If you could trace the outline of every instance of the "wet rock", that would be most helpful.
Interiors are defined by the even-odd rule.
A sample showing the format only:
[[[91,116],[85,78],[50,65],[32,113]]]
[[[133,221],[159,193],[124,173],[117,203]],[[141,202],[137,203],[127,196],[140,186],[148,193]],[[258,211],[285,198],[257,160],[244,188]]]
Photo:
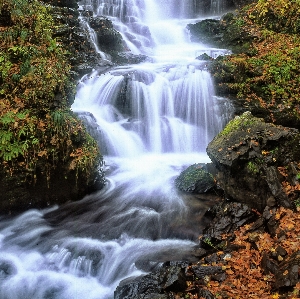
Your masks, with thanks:
[[[233,3],[236,8],[241,8],[246,5],[256,2],[256,0],[232,0]]]
[[[203,54],[202,54],[197,57],[196,58],[196,59],[201,60],[208,61],[212,60],[212,57],[210,56],[206,53],[205,53]]]
[[[277,262],[272,259],[270,259],[268,255],[264,252],[262,257],[261,266],[263,270],[266,275],[271,273],[274,274],[278,272],[279,270],[279,266]]]
[[[200,14],[203,15],[218,15],[225,12],[230,10],[234,10],[236,8],[233,0],[214,1],[208,0],[204,0],[200,1],[195,1],[195,14],[196,16]]]
[[[105,51],[122,51],[124,50],[123,45],[123,40],[121,34],[116,30],[115,30],[113,26],[112,21],[107,18],[103,17],[97,17],[99,16],[95,17],[90,17],[89,16],[88,21],[90,25],[94,30],[97,36],[98,46]]]
[[[252,54],[251,43],[256,37],[251,35],[235,22],[235,13],[226,13],[220,20],[214,19],[206,19],[194,24],[188,24],[187,29],[189,30],[192,42],[199,42],[203,43],[208,44],[214,47],[230,49],[234,53],[244,53]]]
[[[247,223],[253,222],[257,217],[250,207],[246,205],[241,203],[231,202],[223,202],[209,209],[206,213],[206,217],[211,217],[211,220],[207,227],[203,231],[203,235],[200,241],[201,247],[206,248],[222,248],[222,242],[221,244],[223,234],[231,234],[237,229],[241,226]]]
[[[51,9],[51,13],[56,24],[53,35],[57,41],[64,45],[64,48],[70,53],[69,57],[69,61],[72,67],[71,73],[76,80],[77,80],[84,75],[91,72],[94,69],[110,63],[102,58],[96,51],[90,39],[89,33],[81,24],[79,18],[79,11],[76,9],[68,7],[53,6]]]
[[[176,264],[174,265],[166,266],[157,271],[141,277],[136,278],[131,281],[126,280],[120,283],[116,290],[114,294],[114,299],[139,299],[152,298],[169,299],[174,297],[168,292],[183,292],[186,288],[186,278],[185,274],[184,265]]]
[[[281,126],[277,126],[270,123],[266,123],[261,119],[254,117],[250,112],[246,112],[242,115],[237,117],[229,123],[221,133],[219,133],[207,147],[207,153],[218,170],[217,179],[219,185],[225,192],[226,197],[238,202],[244,203],[257,210],[263,211],[272,196],[278,204],[291,209],[293,205],[285,193],[282,186],[282,177],[279,172],[278,167],[283,167],[294,161],[298,161],[300,153],[300,135],[298,130]]]
[[[213,176],[206,169],[206,168],[205,164],[198,163],[200,164],[193,164],[183,171],[181,173],[176,179],[175,182],[176,187],[182,191],[186,192],[197,193],[204,193],[210,190],[215,186],[215,182]]]
[[[115,54],[114,53],[113,58],[115,63],[119,65],[128,64],[138,64],[147,61],[149,58],[145,55],[139,54],[141,55],[136,55],[129,52],[119,52]]]

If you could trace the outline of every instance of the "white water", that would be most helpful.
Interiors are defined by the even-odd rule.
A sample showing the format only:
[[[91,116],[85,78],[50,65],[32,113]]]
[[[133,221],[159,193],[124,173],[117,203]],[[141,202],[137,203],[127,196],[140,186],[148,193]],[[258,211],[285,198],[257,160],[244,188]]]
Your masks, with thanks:
[[[13,219],[2,217],[0,224],[0,299],[73,299],[77,298],[96,299],[111,299],[115,289],[122,279],[146,273],[160,262],[188,258],[201,229],[200,223],[196,224],[197,215],[203,214],[205,203],[201,204],[196,212],[190,210],[174,187],[174,178],[186,167],[193,163],[210,162],[204,150],[208,143],[221,128],[226,120],[220,108],[223,100],[215,97],[212,80],[205,68],[205,62],[195,60],[196,53],[215,51],[202,45],[189,43],[185,28],[193,11],[193,1],[168,0],[163,2],[156,0],[98,0],[95,13],[110,15],[133,53],[149,54],[154,62],[115,68],[106,73],[95,72],[81,79],[73,109],[78,112],[83,111],[92,113],[97,123],[106,163],[108,183],[104,189],[79,201],[42,211],[31,210]],[[103,59],[109,58],[98,49]],[[86,0],[87,5],[93,6]]]

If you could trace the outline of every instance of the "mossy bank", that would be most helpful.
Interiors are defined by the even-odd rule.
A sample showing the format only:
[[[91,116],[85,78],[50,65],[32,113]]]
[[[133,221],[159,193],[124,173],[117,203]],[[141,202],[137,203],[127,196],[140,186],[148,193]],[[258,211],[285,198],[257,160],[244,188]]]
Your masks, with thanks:
[[[237,108],[238,114],[242,111],[251,111],[256,117],[261,117],[270,122],[286,126],[300,128],[299,84],[300,42],[300,27],[299,14],[300,4],[298,0],[290,1],[286,0],[274,1],[258,0],[233,13],[226,14],[220,20],[206,20],[193,25],[189,25],[189,29],[192,35],[192,39],[196,41],[203,41],[211,45],[231,49],[234,54],[216,58],[210,65],[210,70],[214,77],[218,94],[232,98]]]
[[[56,26],[51,15],[51,7],[40,1],[32,0],[0,0],[0,7],[0,154],[0,161],[1,165],[0,176],[0,213],[5,213],[32,207],[44,207],[51,204],[64,202],[68,200],[78,199],[97,183],[101,185],[104,181],[100,167],[102,162],[102,158],[96,142],[86,131],[81,121],[71,112],[70,107],[75,97],[75,81],[71,76],[70,54],[53,36]]]

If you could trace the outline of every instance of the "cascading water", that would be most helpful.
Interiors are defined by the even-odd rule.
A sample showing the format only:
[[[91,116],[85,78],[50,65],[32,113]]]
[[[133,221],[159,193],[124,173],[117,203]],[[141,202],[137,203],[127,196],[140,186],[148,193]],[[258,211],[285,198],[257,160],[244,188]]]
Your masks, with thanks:
[[[160,262],[187,258],[202,227],[194,224],[205,208],[205,203],[198,202],[196,213],[189,208],[174,187],[174,178],[189,164],[209,161],[204,150],[207,144],[226,122],[219,107],[222,99],[215,97],[211,77],[205,69],[205,62],[193,59],[198,52],[223,53],[221,49],[208,49],[205,45],[189,43],[184,27],[193,15],[194,0],[167,0],[162,2],[157,0],[87,0],[80,3],[93,10],[95,15],[106,15],[111,17],[132,52],[150,55],[152,61],[138,65],[116,67],[105,73],[97,71],[83,78],[79,83],[76,100],[72,108],[94,122],[106,163],[108,183],[104,189],[88,196],[80,201],[42,211],[31,210],[13,219],[3,217],[0,222],[0,299],[38,298],[69,299],[77,298],[98,299],[113,299],[113,292],[121,280],[148,272]]]

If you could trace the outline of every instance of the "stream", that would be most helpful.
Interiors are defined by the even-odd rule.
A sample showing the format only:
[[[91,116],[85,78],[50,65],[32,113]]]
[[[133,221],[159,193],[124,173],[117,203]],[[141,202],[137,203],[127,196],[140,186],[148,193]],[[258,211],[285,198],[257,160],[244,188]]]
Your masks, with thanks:
[[[227,54],[226,49],[216,49],[190,42],[186,25],[200,20],[202,16],[194,16],[194,0],[165,0],[105,0],[91,1],[87,0],[80,3],[81,8],[93,10],[95,16],[105,15],[111,18],[115,27],[122,35],[130,53],[148,55],[148,61],[141,64],[113,67],[106,71],[96,70],[80,79],[75,102],[71,109],[80,115],[94,127],[104,157],[107,183],[104,189],[89,195],[79,201],[43,210],[30,210],[13,218],[7,217],[0,218],[0,299],[73,299],[77,298],[96,299],[112,299],[114,291],[122,279],[146,274],[163,261],[186,259],[195,245],[202,228],[201,219],[205,211],[212,203],[204,200],[200,201],[191,196],[181,194],[174,186],[174,179],[190,164],[210,162],[205,150],[207,145],[224,126],[231,116],[226,99],[215,96],[213,81],[206,67],[206,62],[194,58],[205,52],[213,57]],[[97,45],[97,50],[104,59],[109,58]]]

